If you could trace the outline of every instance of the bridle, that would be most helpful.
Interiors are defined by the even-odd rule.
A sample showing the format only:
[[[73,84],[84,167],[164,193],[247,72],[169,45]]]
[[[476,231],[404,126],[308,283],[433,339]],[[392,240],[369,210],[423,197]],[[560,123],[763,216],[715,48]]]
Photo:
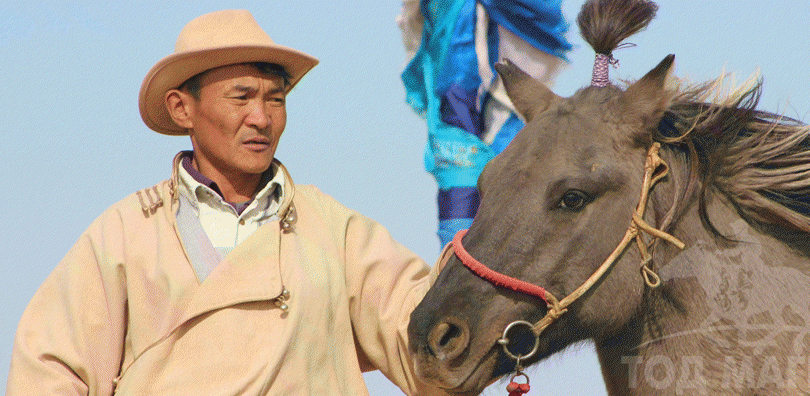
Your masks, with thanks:
[[[535,324],[524,321],[516,321],[509,324],[504,331],[502,338],[497,341],[503,348],[507,356],[517,361],[517,366],[521,367],[521,360],[530,358],[538,349],[540,334],[550,325],[567,311],[567,307],[583,295],[605,275],[628,246],[635,241],[642,258],[641,273],[647,285],[654,288],[660,285],[660,278],[649,267],[652,257],[649,247],[657,239],[662,239],[683,250],[685,244],[673,236],[648,224],[643,219],[649,194],[654,184],[667,175],[669,169],[667,163],[659,157],[660,144],[655,142],[648,151],[644,168],[644,176],[640,198],[624,237],[615,249],[586,281],[570,294],[561,300],[542,287],[502,274],[490,269],[472,257],[463,247],[462,239],[468,230],[458,231],[452,242],[453,250],[462,263],[480,277],[495,285],[540,298],[546,302],[548,310],[545,316]],[[506,334],[514,327],[520,325],[529,327],[536,337],[533,349],[526,355],[512,353],[508,348],[510,341]],[[643,240],[642,233],[646,233],[652,237],[650,244]]]

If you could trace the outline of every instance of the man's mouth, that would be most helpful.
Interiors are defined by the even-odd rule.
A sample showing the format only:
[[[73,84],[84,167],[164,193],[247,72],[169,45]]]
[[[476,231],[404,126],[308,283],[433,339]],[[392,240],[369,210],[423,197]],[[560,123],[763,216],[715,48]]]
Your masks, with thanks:
[[[263,137],[256,137],[245,140],[241,143],[250,150],[255,151],[262,151],[266,150],[271,147],[271,142],[269,138]]]

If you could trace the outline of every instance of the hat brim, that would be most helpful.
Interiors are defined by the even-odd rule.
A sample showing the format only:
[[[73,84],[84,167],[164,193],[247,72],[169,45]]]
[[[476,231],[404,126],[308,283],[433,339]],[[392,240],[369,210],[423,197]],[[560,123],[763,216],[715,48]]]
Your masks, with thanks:
[[[189,78],[207,70],[229,65],[254,62],[265,62],[278,64],[285,68],[290,77],[288,92],[298,83],[305,74],[318,64],[317,59],[305,53],[279,45],[271,46],[242,46],[199,50],[169,55],[153,66],[144,79],[139,96],[139,106],[142,119],[149,128],[159,133],[169,135],[187,135],[187,131],[173,122],[164,104],[164,97],[168,90],[177,88]]]

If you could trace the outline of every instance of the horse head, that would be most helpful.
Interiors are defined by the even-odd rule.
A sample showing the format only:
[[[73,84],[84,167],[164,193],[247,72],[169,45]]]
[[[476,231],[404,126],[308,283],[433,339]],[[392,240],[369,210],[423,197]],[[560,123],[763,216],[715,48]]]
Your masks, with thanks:
[[[460,242],[471,256],[496,272],[542,287],[554,296],[567,296],[584,284],[614,250],[626,234],[644,182],[644,161],[653,142],[653,135],[674,95],[666,86],[675,56],[670,55],[641,79],[623,90],[612,85],[585,87],[569,98],[561,98],[508,61],[496,66],[511,100],[527,124],[509,146],[486,166],[477,183],[482,200],[473,224]],[[537,322],[549,311],[546,301],[491,284],[468,269],[456,255],[451,255],[430,291],[412,314],[409,329],[411,351],[416,359],[417,371],[423,379],[458,393],[477,393],[493,380],[515,367],[497,341],[508,324],[518,320]],[[515,333],[509,348],[519,357],[536,345],[537,351],[520,364],[533,363],[579,340],[607,337],[628,321],[640,307],[645,286],[640,270],[640,252],[630,250],[618,256],[608,273],[600,279],[540,334],[538,340]]]

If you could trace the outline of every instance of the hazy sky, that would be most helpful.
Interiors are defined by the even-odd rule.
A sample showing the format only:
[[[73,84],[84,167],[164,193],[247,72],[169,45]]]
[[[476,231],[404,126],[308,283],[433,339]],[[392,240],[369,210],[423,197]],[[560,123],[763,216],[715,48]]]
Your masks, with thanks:
[[[8,188],[0,197],[0,261],[0,390],[5,388],[13,337],[19,317],[36,289],[95,217],[121,198],[170,176],[170,160],[177,151],[190,148],[188,138],[163,136],[149,130],[140,120],[136,98],[144,75],[156,61],[171,53],[178,33],[187,22],[203,13],[228,8],[247,8],[276,42],[305,51],[322,61],[296,88],[288,100],[289,123],[277,154],[298,184],[314,184],[341,202],[381,222],[404,244],[432,263],[437,256],[435,182],[421,167],[426,133],[425,123],[404,104],[404,92],[399,76],[406,61],[396,20],[401,4],[396,0],[197,1],[5,1],[0,7],[0,176]],[[638,79],[668,54],[676,54],[676,75],[698,82],[732,71],[741,81],[759,69],[765,84],[760,108],[810,122],[810,78],[808,74],[810,0],[659,0],[659,16],[647,30],[628,40],[638,46],[616,52],[621,67],[610,70],[613,78]],[[554,395],[605,394],[593,349],[587,344],[548,361],[532,372],[533,394]],[[554,90],[565,97],[589,82],[593,55],[573,25],[568,37],[575,46],[569,68],[558,77]],[[371,395],[392,395],[391,386],[380,375],[369,375]],[[564,1],[564,12],[571,22],[583,1]],[[503,394],[502,384],[486,393]]]

